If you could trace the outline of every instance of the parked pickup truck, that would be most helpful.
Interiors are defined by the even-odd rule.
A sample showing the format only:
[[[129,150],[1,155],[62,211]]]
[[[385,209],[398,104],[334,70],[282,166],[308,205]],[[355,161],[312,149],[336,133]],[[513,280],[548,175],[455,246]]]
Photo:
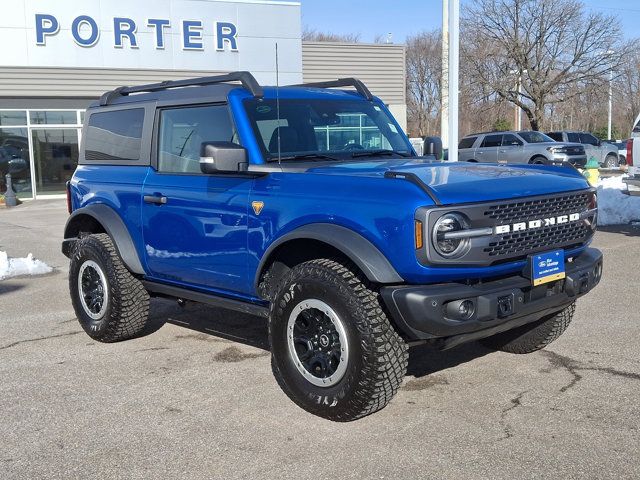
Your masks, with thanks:
[[[522,354],[542,349],[565,331],[574,315],[575,301],[597,285],[602,275],[602,254],[589,246],[597,226],[596,193],[575,169],[539,165],[517,166],[446,163],[416,156],[409,141],[384,104],[356,79],[283,87],[262,87],[247,71],[228,75],[114,89],[86,110],[78,167],[68,186],[69,214],[61,250],[70,258],[69,285],[71,298],[79,323],[89,336],[100,342],[115,342],[143,335],[149,321],[150,296],[201,302],[267,319],[274,375],[284,392],[303,409],[334,421],[351,421],[382,409],[396,393],[407,371],[409,345],[425,343],[444,350],[477,339],[491,348]]]
[[[627,184],[628,192],[632,192],[636,195],[640,195],[640,136],[634,136],[627,141],[627,152],[626,156],[627,172],[627,177],[622,179]]]
[[[588,160],[593,157],[597,160],[601,167],[612,169],[619,166],[618,150],[617,146],[607,142],[602,141],[593,135],[587,132],[567,131],[556,131],[547,133],[548,136],[559,142],[573,142],[582,144],[584,146]]]

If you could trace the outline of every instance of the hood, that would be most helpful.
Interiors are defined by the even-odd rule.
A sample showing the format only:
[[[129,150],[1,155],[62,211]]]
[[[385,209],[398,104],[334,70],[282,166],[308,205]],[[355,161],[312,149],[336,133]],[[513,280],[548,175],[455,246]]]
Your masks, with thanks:
[[[417,158],[392,161],[362,161],[324,166],[310,169],[307,173],[326,174],[334,174],[375,177],[384,177],[387,172],[396,172],[400,174],[412,174],[431,190],[442,205],[501,200],[587,189],[589,185],[583,176],[573,168],[537,165],[525,165],[521,166],[496,164],[481,164],[461,162],[435,162]],[[387,181],[403,181],[390,177]]]

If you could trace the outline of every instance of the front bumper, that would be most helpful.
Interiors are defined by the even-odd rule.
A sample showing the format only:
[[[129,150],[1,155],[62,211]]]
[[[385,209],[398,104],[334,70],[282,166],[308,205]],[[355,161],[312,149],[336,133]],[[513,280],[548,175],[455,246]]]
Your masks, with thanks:
[[[561,153],[553,153],[553,165],[561,165],[566,162],[577,168],[581,168],[585,166],[587,162],[587,158],[586,155],[569,155]]]
[[[389,286],[381,288],[381,295],[396,324],[410,340],[436,340],[441,348],[446,349],[465,342],[482,338],[535,321],[546,315],[558,312],[589,291],[599,283],[602,271],[602,254],[598,249],[589,248],[564,266],[567,278],[534,287],[530,279],[523,274],[472,285],[451,283],[417,286],[413,285]],[[458,302],[470,299],[474,304],[474,313],[466,320],[452,318],[451,311],[452,302]]]

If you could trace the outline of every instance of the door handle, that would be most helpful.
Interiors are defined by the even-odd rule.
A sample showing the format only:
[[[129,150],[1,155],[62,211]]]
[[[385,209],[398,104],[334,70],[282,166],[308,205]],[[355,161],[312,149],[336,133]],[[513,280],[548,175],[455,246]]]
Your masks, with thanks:
[[[507,150],[506,149],[502,149],[501,148],[500,153],[507,153]]]
[[[166,204],[167,202],[167,197],[159,195],[145,195],[144,194],[143,199],[145,203],[150,203],[160,205]]]

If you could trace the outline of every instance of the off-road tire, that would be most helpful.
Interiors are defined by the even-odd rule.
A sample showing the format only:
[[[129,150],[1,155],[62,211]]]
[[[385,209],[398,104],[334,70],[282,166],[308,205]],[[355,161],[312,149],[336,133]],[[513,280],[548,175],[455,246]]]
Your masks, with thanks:
[[[614,169],[619,167],[620,165],[619,160],[615,155],[611,154],[610,154],[606,156],[604,164],[604,167],[608,169]]]
[[[299,264],[285,274],[272,297],[269,326],[273,373],[284,393],[299,406],[311,413],[330,420],[343,422],[356,420],[379,410],[386,406],[398,390],[406,373],[408,357],[408,347],[389,321],[375,287],[352,265],[329,259],[316,259]],[[313,298],[319,299],[334,309],[344,327],[348,341],[347,369],[342,378],[333,385],[327,387],[314,385],[301,374],[294,364],[287,341],[287,326],[292,310],[304,300]]]
[[[562,335],[569,325],[573,317],[575,309],[575,302],[558,313],[543,318],[536,322],[529,324],[480,340],[480,343],[489,348],[506,352],[518,354],[525,354],[534,352],[544,348]]]
[[[148,293],[140,281],[129,272],[122,261],[109,235],[105,234],[91,234],[78,239],[71,255],[69,277],[69,284],[72,301],[75,312],[81,326],[90,337],[101,342],[110,343],[130,339],[141,335],[148,325],[149,299]],[[87,314],[80,298],[78,282],[78,276],[83,264],[88,261],[94,261],[105,275],[108,292],[106,307],[100,318],[94,319]]]

